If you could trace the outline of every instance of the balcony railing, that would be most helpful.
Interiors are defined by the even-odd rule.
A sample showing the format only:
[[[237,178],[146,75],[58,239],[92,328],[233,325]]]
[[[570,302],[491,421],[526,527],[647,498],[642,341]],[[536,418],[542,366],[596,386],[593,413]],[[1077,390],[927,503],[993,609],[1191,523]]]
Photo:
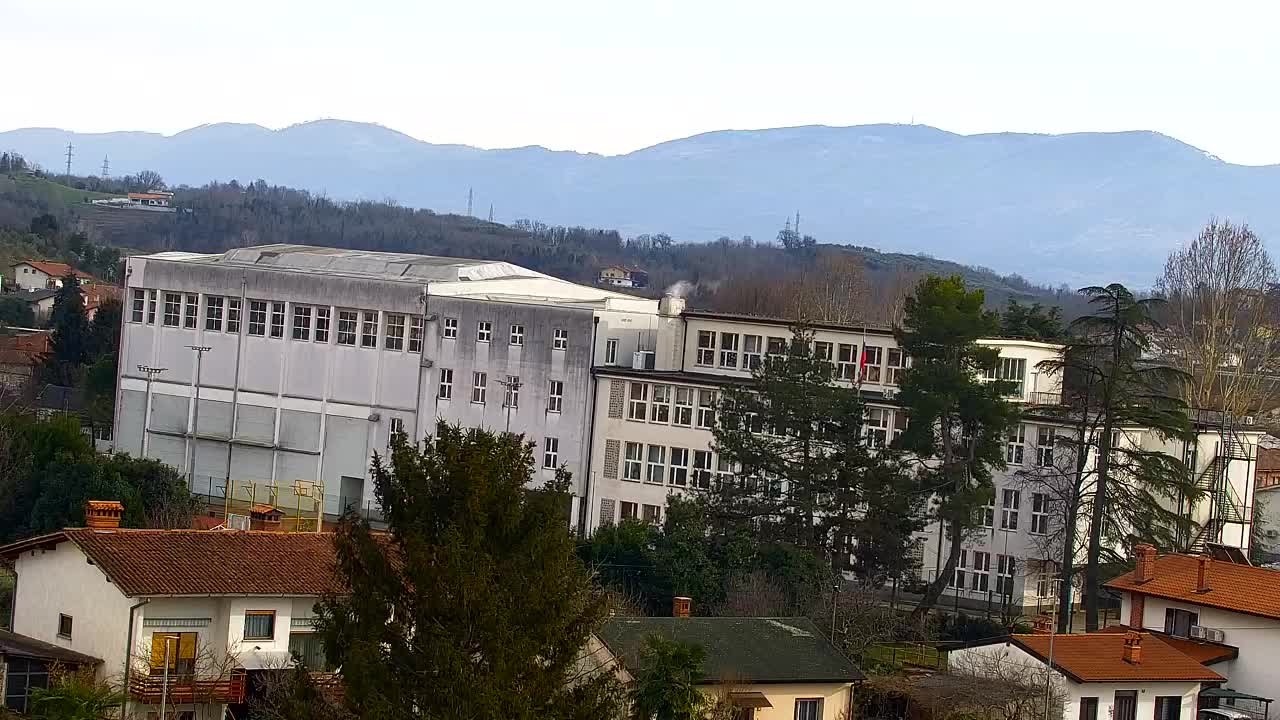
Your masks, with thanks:
[[[1062,396],[1060,392],[1053,392],[1033,391],[1028,394],[1028,402],[1033,405],[1044,406],[1057,406],[1062,405]]]
[[[246,677],[244,672],[232,672],[229,677],[218,679],[196,679],[189,676],[171,676],[166,679],[162,676],[144,676],[131,678],[129,684],[129,694],[134,700],[148,704],[158,704],[164,694],[166,703],[179,704],[224,703],[242,703],[245,697]]]

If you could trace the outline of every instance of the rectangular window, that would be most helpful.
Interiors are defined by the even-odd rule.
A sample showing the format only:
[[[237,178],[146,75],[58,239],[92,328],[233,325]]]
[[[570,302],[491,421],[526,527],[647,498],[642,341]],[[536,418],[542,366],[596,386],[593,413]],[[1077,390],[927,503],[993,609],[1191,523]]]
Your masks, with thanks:
[[[746,370],[755,370],[761,365],[763,354],[763,340],[762,336],[756,335],[743,335],[743,351],[742,368]]]
[[[59,614],[57,636],[68,639],[72,638],[73,622],[73,617],[65,614]]]
[[[485,404],[487,397],[487,374],[483,372],[473,372],[473,389],[471,399],[471,403]]]
[[[661,520],[661,506],[646,504],[642,506],[642,518],[644,522],[654,525],[660,524]]]
[[[404,346],[405,318],[404,314],[387,314],[385,334],[384,349],[394,351],[398,351],[403,350]]]
[[[377,348],[379,318],[377,312],[365,311],[362,313],[361,336],[361,347],[366,348]]]
[[[242,308],[241,300],[237,298],[227,298],[227,315],[226,332],[238,334],[240,332]]]
[[[167,673],[170,676],[191,676],[195,671],[198,640],[198,632],[153,632],[151,639],[150,675],[161,676]]]
[[[479,321],[477,324],[477,342],[490,342],[492,337],[492,323],[488,321]]]
[[[689,459],[689,450],[686,448],[672,447],[670,450],[670,464],[669,483],[674,486],[682,487],[686,487],[688,483]]]
[[[611,338],[606,340],[604,363],[607,365],[617,365],[617,359],[619,342],[618,339]]]
[[[647,467],[646,482],[653,484],[663,484],[664,482],[666,463],[666,447],[661,445],[649,445],[647,455]]]
[[[899,385],[901,382],[901,373],[906,367],[907,363],[907,359],[904,351],[898,348],[888,348],[886,358],[886,369],[887,369],[885,382],[889,385]]]
[[[869,446],[873,448],[882,448],[886,446],[888,433],[889,421],[891,411],[883,408],[867,408],[865,423],[867,441]]]
[[[314,309],[316,316],[315,323],[314,341],[320,343],[328,343],[329,337],[331,310],[329,307],[318,307]]]
[[[1020,491],[1017,489],[1007,488],[1002,490],[1001,527],[1002,530],[1016,530],[1018,526],[1018,514],[1020,502]]]
[[[310,338],[312,314],[312,310],[311,306],[293,305],[293,311],[292,334],[292,340],[308,341]]]
[[[206,296],[206,303],[205,311],[206,319],[206,330],[221,332],[223,327],[224,307],[224,298],[220,296]]]
[[[544,448],[543,469],[555,469],[559,466],[558,457],[558,438],[549,437],[544,439]]]
[[[567,329],[561,328],[555,328],[553,331],[553,350],[567,350],[568,334]]]
[[[519,393],[521,386],[520,376],[507,375],[506,380],[503,384],[504,390],[504,407],[513,408],[518,408],[519,404]]]
[[[302,664],[309,672],[326,672],[335,669],[328,663],[324,653],[324,647],[322,639],[316,632],[302,632],[300,633],[290,633],[289,644],[290,653],[300,658]]]
[[[668,385],[659,385],[653,385],[652,402],[650,421],[653,422],[666,424],[670,422],[672,387]]]
[[[997,567],[996,590],[997,594],[1004,596],[1013,594],[1013,579],[1016,566],[1016,557],[1007,555],[997,555]]]
[[[856,380],[856,373],[857,363],[856,358],[857,346],[853,344],[839,344],[837,348],[837,379],[851,382]]]
[[[149,289],[148,294],[147,324],[154,324],[155,320],[157,305],[158,291]]]
[[[697,427],[701,429],[712,429],[715,424],[715,412],[716,394],[711,390],[699,389],[698,394],[697,421]]]
[[[450,317],[445,317],[443,321],[442,330],[442,337],[446,339],[456,339],[458,336],[459,323],[458,318]]]
[[[254,300],[250,300],[249,305],[249,311],[248,334],[255,336],[265,336],[266,332],[267,312],[267,303],[264,301]]]
[[[722,454],[717,456],[716,483],[717,488],[732,484],[736,473],[735,465],[729,458]]]
[[[818,341],[814,343],[814,353],[815,359],[830,363],[833,359],[833,344],[829,342]]]
[[[1155,720],[1179,720],[1182,701],[1182,696],[1157,696],[1155,699]]]
[[[985,528],[992,528],[994,524],[995,509],[994,499],[978,509],[979,515],[980,525]]]
[[[356,343],[356,335],[358,316],[357,311],[345,310],[338,310],[337,336],[336,341],[338,345],[343,345],[354,346]]]
[[[674,405],[673,424],[677,426],[687,427],[691,427],[693,422],[694,394],[694,389],[689,387],[676,387]]]
[[[908,418],[907,411],[900,408],[894,412],[893,438],[896,440],[904,433],[907,428],[908,422]]]
[[[1198,624],[1198,613],[1174,608],[1166,608],[1165,627],[1165,632],[1170,635],[1183,638],[1190,637],[1190,628]]]
[[[883,347],[867,345],[863,348],[862,361],[863,366],[862,373],[863,381],[870,383],[881,383],[881,371]]]
[[[511,324],[510,329],[509,344],[513,346],[522,346],[524,343],[524,326],[519,324]]]
[[[1112,712],[1112,720],[1136,720],[1137,695],[1137,691],[1116,691],[1114,697]]]
[[[1080,697],[1080,707],[1079,720],[1098,720],[1098,697]]]
[[[141,289],[132,289],[131,322],[142,323],[144,318],[145,304],[145,290]]]
[[[767,340],[767,354],[772,357],[779,358],[785,356],[788,352],[788,342],[786,338],[770,336]]]
[[[819,697],[814,699],[795,699],[794,720],[821,720],[822,714],[822,701]]]
[[[412,353],[421,353],[423,349],[424,327],[425,325],[423,317],[414,315],[411,320],[410,325],[408,350]]]
[[[196,329],[197,323],[199,300],[199,296],[195,294],[187,294],[184,296],[183,319],[183,327],[187,329]]]
[[[705,490],[710,488],[712,471],[712,453],[708,450],[695,450],[693,454],[693,467],[692,486],[697,489]]]
[[[244,623],[244,640],[270,640],[274,638],[275,616],[275,611],[246,611]]]
[[[452,397],[453,377],[453,369],[441,368],[439,371],[439,385],[438,398],[444,400],[450,400]]]
[[[178,293],[165,293],[163,321],[164,326],[178,327],[180,323],[181,306],[182,296]]]
[[[1008,437],[1006,453],[1006,460],[1009,465],[1022,465],[1024,460],[1025,445],[1026,437],[1026,430],[1024,425],[1020,424],[1011,430]]]
[[[1012,383],[1013,388],[1010,394],[1015,395],[1022,395],[1026,364],[1026,358],[1014,358],[1000,357],[994,367],[988,368],[985,372],[985,379],[990,380],[998,380]]]
[[[633,382],[629,384],[629,396],[628,419],[642,422],[647,419],[648,405],[647,406],[648,394],[648,385],[644,383]]]
[[[1032,501],[1031,524],[1030,532],[1033,534],[1044,535],[1048,534],[1049,504],[1049,495],[1045,493],[1032,492],[1031,497]]]
[[[404,434],[404,418],[391,418],[389,423],[388,446],[389,448],[391,445],[391,440],[398,434]]]
[[[989,587],[990,553],[982,551],[973,551],[973,571],[971,581],[971,590],[982,592],[988,591]]]
[[[695,365],[710,367],[714,365],[715,353],[715,343],[716,333],[713,331],[698,330],[697,347],[695,359]]]
[[[1054,447],[1056,434],[1054,428],[1050,427],[1039,427],[1037,430],[1037,466],[1042,467],[1054,467]]]
[[[275,338],[283,338],[284,334],[285,314],[285,303],[275,302],[272,304],[270,337]]]
[[[620,520],[634,520],[638,518],[638,503],[623,501],[620,508]]]
[[[548,412],[561,413],[563,404],[563,382],[556,380],[550,380],[549,385],[548,404],[547,408]]]
[[[962,549],[959,554],[951,582],[951,587],[961,590],[966,588],[967,557],[968,551]]]
[[[643,444],[631,442],[625,442],[625,448],[623,474],[623,479],[636,482],[640,482],[642,478],[643,452]]]

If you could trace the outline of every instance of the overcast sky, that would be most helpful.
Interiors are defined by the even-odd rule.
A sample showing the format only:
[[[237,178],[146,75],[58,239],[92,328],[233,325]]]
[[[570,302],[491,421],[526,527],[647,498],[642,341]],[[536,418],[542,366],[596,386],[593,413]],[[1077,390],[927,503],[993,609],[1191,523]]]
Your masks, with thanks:
[[[1273,37],[1280,11],[1270,3],[1109,0],[1072,2],[792,0],[503,0],[376,0],[348,1],[208,0],[139,5],[75,0],[0,0],[0,130],[46,125],[79,131],[146,130],[170,134],[199,124],[224,121],[251,122],[275,128],[324,117],[376,122],[424,140],[496,147],[531,145],[613,154],[712,129],[913,121],[965,134],[1007,130],[1038,132],[1153,129],[1176,137],[1235,163],[1280,163],[1280,95],[1275,91],[1280,49]]]

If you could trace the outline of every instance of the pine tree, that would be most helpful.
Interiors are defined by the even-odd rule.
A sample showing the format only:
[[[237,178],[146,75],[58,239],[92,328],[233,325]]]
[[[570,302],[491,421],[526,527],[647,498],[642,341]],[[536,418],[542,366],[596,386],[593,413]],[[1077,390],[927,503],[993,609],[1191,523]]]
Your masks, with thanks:
[[[52,331],[50,352],[45,355],[41,375],[44,382],[57,385],[68,386],[75,385],[79,369],[88,357],[90,340],[84,304],[79,279],[69,272],[62,280],[54,301],[49,326]]]
[[[619,713],[617,685],[610,673],[584,674],[578,666],[581,651],[606,614],[606,599],[592,588],[583,566],[576,558],[565,512],[569,476],[563,471],[543,489],[526,490],[533,473],[532,447],[513,435],[439,425],[436,436],[415,447],[396,435],[388,461],[376,456],[371,467],[375,493],[389,528],[385,535],[376,534],[359,518],[345,517],[335,536],[338,579],[353,592],[328,596],[319,604],[317,625],[329,660],[341,669],[347,707],[356,718],[387,720],[406,718],[516,719],[597,718]]]
[[[685,643],[654,634],[646,638],[641,661],[631,693],[631,719],[636,720],[703,720],[712,704],[711,699],[701,691],[698,684],[702,679],[705,652],[701,646]]]

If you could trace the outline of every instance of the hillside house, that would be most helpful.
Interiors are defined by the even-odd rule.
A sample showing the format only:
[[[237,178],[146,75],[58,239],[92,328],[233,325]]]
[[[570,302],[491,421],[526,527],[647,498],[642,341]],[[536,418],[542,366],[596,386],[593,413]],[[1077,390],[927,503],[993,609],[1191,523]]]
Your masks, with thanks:
[[[35,290],[61,287],[62,278],[71,272],[83,282],[94,280],[93,276],[87,273],[76,269],[65,263],[40,260],[24,260],[12,265],[10,269],[10,278],[15,285],[22,290]]]
[[[648,276],[646,272],[638,268],[616,265],[612,265],[600,269],[598,282],[609,286],[628,288],[648,288]]]

